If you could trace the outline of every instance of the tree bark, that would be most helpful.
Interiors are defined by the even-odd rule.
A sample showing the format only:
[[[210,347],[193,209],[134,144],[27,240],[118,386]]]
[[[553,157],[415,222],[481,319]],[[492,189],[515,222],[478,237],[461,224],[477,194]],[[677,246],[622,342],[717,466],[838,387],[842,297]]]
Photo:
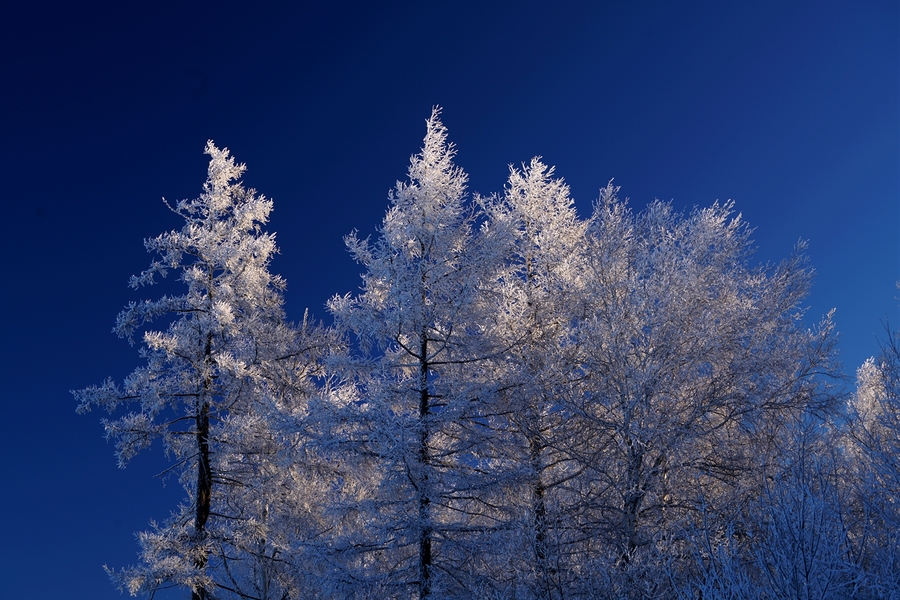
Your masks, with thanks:
[[[637,531],[640,508],[645,493],[642,480],[642,470],[644,449],[629,438],[626,443],[628,455],[626,461],[626,488],[623,500],[623,531],[625,540],[622,559],[623,563],[628,563],[639,544]]]
[[[204,392],[200,398],[196,418],[196,438],[198,450],[196,495],[195,522],[195,537],[196,551],[195,566],[201,571],[206,567],[208,560],[205,551],[200,548],[204,543],[206,535],[206,525],[210,514],[212,482],[209,446],[209,413],[210,407],[208,397],[212,384],[207,373],[203,382]],[[207,600],[207,590],[202,586],[192,589],[192,600]],[[212,343],[211,336],[207,336],[205,354],[208,363],[212,353],[211,348]]]
[[[551,598],[548,559],[548,545],[547,541],[548,529],[545,500],[544,496],[546,491],[542,478],[542,462],[543,444],[537,436],[529,436],[530,458],[534,472],[534,479],[532,483],[532,525],[534,533],[534,548],[538,585],[545,598]]]
[[[429,403],[427,345],[426,331],[422,330],[421,336],[419,365],[420,369],[420,387],[419,410],[420,435],[419,444],[419,466],[421,470],[418,493],[419,543],[419,599],[429,598],[431,591],[430,569],[432,561],[432,530],[430,520],[430,506],[428,469],[430,458],[428,443],[428,427]]]

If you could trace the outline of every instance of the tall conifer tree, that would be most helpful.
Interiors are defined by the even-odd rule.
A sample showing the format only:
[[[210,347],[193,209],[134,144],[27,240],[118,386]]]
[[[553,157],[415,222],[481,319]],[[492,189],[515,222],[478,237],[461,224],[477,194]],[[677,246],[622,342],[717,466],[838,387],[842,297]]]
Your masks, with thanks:
[[[205,146],[211,162],[201,196],[169,207],[186,222],[182,228],[145,241],[146,249],[157,256],[146,271],[130,280],[136,290],[173,271],[187,288],[183,294],[130,303],[118,316],[114,332],[130,341],[142,330],[141,355],[147,363],[133,371],[120,386],[111,381],[74,392],[82,412],[98,406],[112,413],[121,407],[131,407],[126,415],[104,421],[107,437],[114,440],[120,467],[157,439],[161,439],[188,494],[188,500],[167,523],[141,535],[142,564],[111,575],[118,585],[135,593],[174,584],[189,587],[193,600],[206,600],[216,585],[236,585],[235,579],[219,571],[229,568],[225,556],[237,557],[234,544],[248,536],[261,562],[270,554],[259,525],[267,517],[247,502],[246,487],[253,486],[257,500],[265,494],[260,488],[264,474],[259,463],[267,434],[266,411],[283,392],[274,363],[287,357],[294,361],[299,357],[297,333],[285,324],[282,306],[283,279],[269,273],[269,263],[276,250],[274,235],[261,231],[272,209],[272,202],[236,182],[246,168],[210,142]],[[145,329],[145,325],[158,319],[169,326],[163,330]]]
[[[470,505],[478,460],[467,424],[477,417],[481,394],[474,390],[484,340],[477,326],[483,270],[490,264],[474,234],[474,210],[465,195],[467,176],[451,162],[455,153],[435,108],[428,122],[422,151],[411,159],[407,182],[397,183],[377,241],[373,245],[350,234],[346,241],[355,259],[366,267],[362,294],[335,298],[329,304],[338,324],[353,331],[367,355],[356,364],[363,391],[361,405],[370,423],[369,450],[382,458],[377,521],[371,545],[394,566],[389,577],[393,585],[411,585],[419,598],[445,594],[460,566],[466,559],[465,539],[478,519],[478,510]]]

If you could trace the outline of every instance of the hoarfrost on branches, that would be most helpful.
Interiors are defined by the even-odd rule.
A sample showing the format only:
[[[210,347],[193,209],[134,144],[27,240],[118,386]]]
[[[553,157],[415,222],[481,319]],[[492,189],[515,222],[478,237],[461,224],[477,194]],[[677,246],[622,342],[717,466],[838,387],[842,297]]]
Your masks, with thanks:
[[[134,594],[173,584],[188,587],[196,600],[212,597],[215,589],[247,594],[246,586],[272,588],[276,579],[287,580],[279,572],[284,546],[298,542],[269,527],[279,521],[278,482],[291,479],[293,468],[285,472],[276,464],[284,442],[274,424],[280,414],[297,410],[308,398],[302,382],[316,374],[318,356],[327,350],[315,326],[290,327],[282,311],[283,280],[267,270],[276,249],[274,234],[263,233],[273,202],[236,182],[246,168],[209,141],[205,149],[210,158],[208,178],[198,199],[180,201],[170,208],[185,221],[182,228],[145,241],[146,249],[156,256],[149,268],[129,281],[135,290],[153,284],[157,277],[174,271],[187,289],[183,294],[130,303],[118,316],[114,332],[132,342],[141,331],[141,356],[147,361],[118,386],[111,381],[74,392],[82,412],[98,406],[111,413],[128,406],[126,415],[104,420],[107,437],[114,440],[120,466],[159,439],[189,497],[167,522],[139,536],[142,564],[111,574],[116,584]],[[143,329],[160,317],[171,322],[165,330]],[[253,565],[248,579],[239,574],[249,564]]]
[[[288,323],[281,306],[285,282],[268,271],[276,239],[264,231],[273,203],[237,182],[245,168],[209,142],[209,174],[200,197],[169,205],[185,225],[144,242],[154,260],[129,283],[137,291],[175,273],[186,292],[132,302],[118,315],[114,332],[139,346],[143,363],[119,384],[111,380],[74,392],[81,412],[101,408],[121,466],[159,439],[188,495],[168,520],[139,535],[141,563],[109,574],[120,588],[137,595],[173,585],[188,588],[195,600],[219,598],[670,598],[895,597],[900,589],[898,434],[900,430],[900,344],[896,333],[859,370],[856,394],[842,394],[832,313],[808,328],[804,306],[813,275],[803,244],[777,265],[753,265],[751,229],[730,201],[682,212],[659,200],[635,211],[611,182],[601,189],[589,218],[579,217],[568,187],[540,157],[512,168],[501,194],[471,195],[437,108],[432,111],[421,151],[411,158],[407,176],[389,192],[387,211],[375,239],[344,238],[351,256],[364,267],[361,292],[331,298],[332,327]]]

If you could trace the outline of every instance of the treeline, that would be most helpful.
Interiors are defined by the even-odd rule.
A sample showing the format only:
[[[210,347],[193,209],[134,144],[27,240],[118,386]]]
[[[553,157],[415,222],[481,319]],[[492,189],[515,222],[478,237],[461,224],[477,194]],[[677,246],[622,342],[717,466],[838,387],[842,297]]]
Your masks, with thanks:
[[[423,149],[411,161],[407,181],[396,185],[376,240],[346,237],[351,254],[365,269],[361,293],[331,299],[332,325],[288,322],[282,309],[284,281],[268,271],[275,238],[263,230],[273,203],[238,182],[245,167],[209,143],[209,175],[201,196],[169,207],[186,221],[182,229],[145,241],[155,260],[131,285],[137,289],[172,271],[187,288],[182,295],[132,303],[117,317],[116,332],[130,341],[139,338],[144,363],[120,384],[111,381],[74,392],[82,412],[99,406],[112,414],[104,423],[121,464],[160,439],[188,496],[168,521],[140,534],[140,562],[110,574],[116,586],[135,594],[181,585],[194,599],[397,598],[567,599],[572,598],[890,598],[900,596],[900,421],[900,337],[889,338],[880,356],[860,367],[856,394],[843,394],[830,315],[810,330],[801,308],[812,278],[801,247],[779,265],[751,266],[751,231],[729,202],[683,214],[658,201],[635,214],[610,185],[603,189],[589,219],[579,219],[567,187],[539,159],[511,172],[503,194],[468,197],[465,173],[453,164],[454,151],[436,110],[429,119]]]

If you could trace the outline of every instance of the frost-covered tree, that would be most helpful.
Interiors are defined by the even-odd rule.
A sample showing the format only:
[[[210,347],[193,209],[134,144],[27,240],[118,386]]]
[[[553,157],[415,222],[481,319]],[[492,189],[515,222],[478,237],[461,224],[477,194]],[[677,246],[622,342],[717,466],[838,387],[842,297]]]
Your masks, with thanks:
[[[407,181],[396,184],[376,243],[349,235],[345,241],[355,259],[366,267],[362,294],[333,298],[329,305],[339,326],[352,330],[363,353],[353,365],[360,390],[359,419],[365,423],[357,435],[365,440],[361,450],[376,462],[363,476],[372,495],[363,501],[369,513],[361,517],[365,529],[356,533],[358,538],[345,544],[358,554],[352,579],[376,587],[383,596],[444,597],[463,586],[471,561],[472,540],[488,523],[481,497],[480,417],[485,399],[478,374],[488,347],[477,317],[484,308],[479,288],[492,261],[476,238],[474,209],[465,196],[467,176],[451,162],[455,153],[436,109],[428,120],[422,151],[411,159]]]
[[[539,598],[565,597],[564,581],[559,562],[564,561],[565,513],[563,486],[581,467],[565,453],[563,440],[569,435],[563,401],[571,387],[571,363],[576,358],[567,342],[571,323],[579,317],[582,304],[583,247],[586,223],[578,218],[567,184],[553,177],[553,170],[536,158],[521,169],[511,168],[505,193],[486,203],[492,243],[500,245],[503,264],[491,286],[497,302],[489,320],[496,347],[505,350],[493,359],[496,380],[503,382],[498,409],[491,420],[504,472],[504,495],[498,502],[508,505],[509,529],[512,535],[510,553],[520,561],[511,568],[509,559],[504,557],[504,569],[494,568],[493,579],[508,580]]]
[[[128,413],[103,421],[108,439],[114,440],[120,467],[156,440],[161,440],[189,497],[165,524],[140,534],[141,564],[110,575],[118,585],[134,594],[173,584],[189,588],[194,600],[231,595],[273,599],[277,587],[286,581],[280,566],[290,540],[272,524],[284,525],[284,497],[278,493],[297,472],[277,460],[284,456],[285,437],[272,428],[272,415],[300,412],[312,391],[303,384],[315,375],[318,358],[325,350],[319,330],[307,326],[298,331],[286,325],[282,308],[283,280],[269,272],[269,264],[276,249],[274,235],[261,231],[272,209],[272,202],[237,182],[245,168],[210,142],[205,149],[210,158],[207,180],[198,199],[180,201],[170,208],[186,222],[182,228],[145,241],[146,250],[156,255],[149,268],[131,279],[132,288],[141,288],[174,271],[187,289],[183,294],[131,303],[119,314],[114,331],[131,342],[140,331],[145,365],[134,370],[120,386],[112,381],[74,392],[82,412],[98,407],[113,413],[126,406]],[[145,326],[158,320],[168,327],[160,331]],[[288,597],[287,589],[281,589],[276,597]]]
[[[863,597],[848,537],[848,499],[850,489],[834,430],[813,415],[806,414],[786,429],[781,440],[782,449],[776,464],[766,465],[762,493],[747,498],[743,512],[738,519],[726,524],[717,523],[716,519],[701,519],[694,528],[679,533],[686,541],[688,560],[668,561],[668,574],[678,598],[732,598],[817,599]]]
[[[850,404],[850,424],[847,447],[851,455],[855,486],[855,525],[852,530],[856,559],[864,575],[866,589],[881,597],[900,597],[900,464],[897,459],[900,454],[900,332],[888,330],[888,339],[883,343],[879,356],[868,359],[857,371],[857,388]]]
[[[750,267],[750,230],[728,203],[679,215],[667,203],[653,202],[640,214],[632,214],[610,186],[603,193],[590,223],[585,287],[588,309],[576,326],[573,341],[583,352],[577,369],[583,383],[568,408],[581,425],[571,447],[585,466],[584,475],[571,483],[583,499],[580,529],[596,533],[585,537],[585,552],[596,557],[615,555],[623,572],[675,539],[678,528],[693,526],[701,505],[716,508],[707,517],[714,527],[722,527],[741,513],[743,498],[758,492],[760,468],[777,448],[773,442],[787,420],[807,410],[826,410],[832,396],[817,376],[836,372],[833,357],[834,336],[829,318],[813,331],[803,326],[801,303],[808,291],[811,274],[799,252],[776,267]]]
[[[834,437],[817,419],[805,418],[790,428],[776,467],[769,472],[759,504],[752,545],[761,588],[774,599],[815,598],[824,600],[852,597],[856,582],[849,553],[844,495],[838,484],[842,482],[839,464],[840,456],[829,444]]]

